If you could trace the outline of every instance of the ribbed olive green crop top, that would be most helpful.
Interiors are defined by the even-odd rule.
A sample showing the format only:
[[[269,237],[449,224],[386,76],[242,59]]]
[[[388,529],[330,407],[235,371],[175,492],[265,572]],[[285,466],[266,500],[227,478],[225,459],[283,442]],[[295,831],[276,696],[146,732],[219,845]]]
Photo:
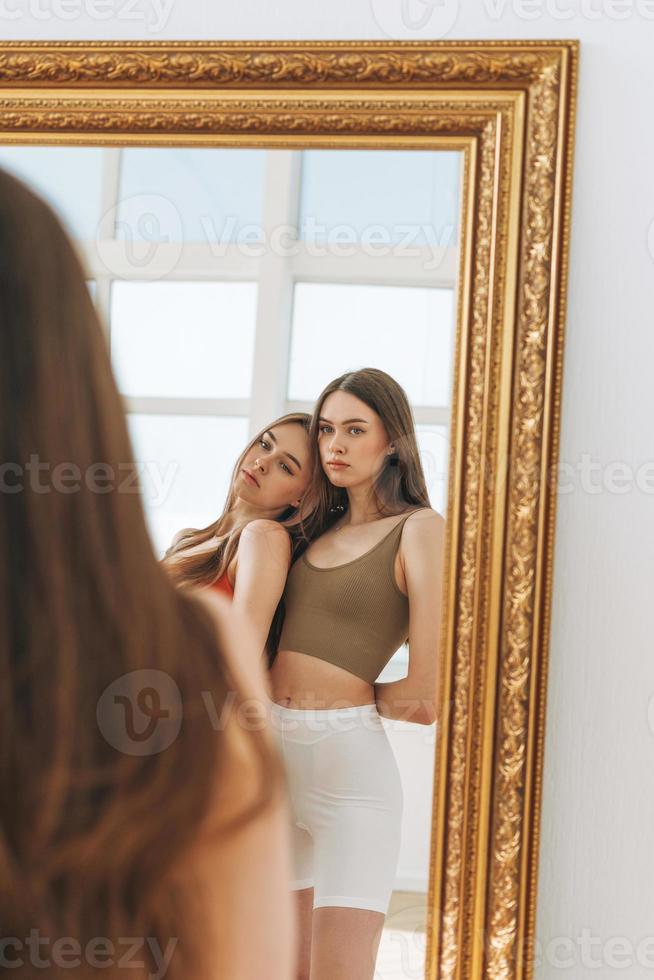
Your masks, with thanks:
[[[395,557],[399,546],[402,528],[412,510],[401,518],[386,536],[367,552],[352,561],[329,568],[318,568],[307,560],[304,554],[291,566],[284,591],[285,617],[279,643],[279,650],[292,650],[310,655],[334,664],[373,684],[394,653],[408,637],[409,617],[409,600],[397,587],[394,574]]]

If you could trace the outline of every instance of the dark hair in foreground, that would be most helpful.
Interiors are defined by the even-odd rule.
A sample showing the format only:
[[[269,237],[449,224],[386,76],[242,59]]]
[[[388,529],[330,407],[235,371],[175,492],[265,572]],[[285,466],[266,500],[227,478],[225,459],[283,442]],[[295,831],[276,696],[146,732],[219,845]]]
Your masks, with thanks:
[[[237,709],[243,698],[220,651],[216,623],[204,604],[188,590],[176,588],[156,556],[147,532],[140,494],[117,489],[133,459],[122,403],[112,374],[105,340],[76,251],[54,212],[21,182],[0,171],[0,460],[5,464],[0,479],[0,918],[3,936],[27,937],[34,928],[43,936],[74,936],[82,946],[93,937],[153,936],[164,951],[171,936],[179,938],[166,976],[205,977],[204,953],[210,954],[194,889],[184,873],[190,853],[206,839],[218,843],[265,810],[277,797],[283,776],[262,732],[230,721],[218,733],[212,727],[202,694],[209,694],[219,718],[227,698]],[[178,735],[166,749],[139,756],[111,745],[97,710],[101,696],[111,682],[139,669],[163,671],[178,686],[184,717]],[[239,774],[260,772],[260,791],[254,804],[222,824],[217,804],[223,779],[240,765]],[[109,492],[92,486],[98,463],[117,477]],[[68,491],[46,483],[61,478],[60,464],[66,464]],[[233,779],[225,782],[225,800],[240,801]],[[35,454],[42,465],[38,477],[46,492],[33,489]],[[131,686],[132,700],[143,691],[136,677]],[[71,464],[80,478],[71,492]],[[146,971],[155,970],[145,947]]]

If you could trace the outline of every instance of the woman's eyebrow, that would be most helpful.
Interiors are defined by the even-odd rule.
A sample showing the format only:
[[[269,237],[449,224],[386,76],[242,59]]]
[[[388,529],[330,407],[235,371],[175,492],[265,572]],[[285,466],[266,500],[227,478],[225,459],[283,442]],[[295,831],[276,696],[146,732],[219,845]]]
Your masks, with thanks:
[[[345,420],[340,424],[346,425],[355,422],[362,422],[367,424],[368,420],[363,419],[359,418],[355,418],[351,419]],[[332,424],[331,420],[329,420],[323,417],[319,417],[319,421],[324,421],[328,423],[328,424]]]
[[[298,467],[302,471],[302,467],[298,459],[288,452],[286,451],[283,453],[288,456]],[[271,430],[266,430],[263,435],[268,435],[275,444],[277,444],[277,440],[273,434]]]

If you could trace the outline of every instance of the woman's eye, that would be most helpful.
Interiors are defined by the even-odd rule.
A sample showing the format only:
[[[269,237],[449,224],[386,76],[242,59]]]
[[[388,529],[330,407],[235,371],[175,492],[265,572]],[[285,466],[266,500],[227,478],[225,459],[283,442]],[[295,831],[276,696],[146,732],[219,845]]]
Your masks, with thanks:
[[[365,431],[360,428],[355,426],[351,426],[349,430],[351,432],[363,433]],[[331,430],[331,426],[325,424],[320,427],[320,432],[326,432],[327,430]]]
[[[268,442],[265,438],[260,438],[259,443],[263,448],[268,449],[270,448],[270,444]],[[285,471],[291,475],[293,475],[293,471],[284,463],[280,461],[280,465],[285,469]]]

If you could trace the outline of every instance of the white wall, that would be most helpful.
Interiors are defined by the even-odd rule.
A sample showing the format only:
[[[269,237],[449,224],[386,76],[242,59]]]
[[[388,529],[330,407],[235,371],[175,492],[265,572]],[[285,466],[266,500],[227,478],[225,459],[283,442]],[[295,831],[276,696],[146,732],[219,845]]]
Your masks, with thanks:
[[[401,841],[394,889],[418,892],[426,892],[428,888],[433,791],[434,761],[436,725],[425,726],[412,723],[385,720],[384,724],[400,770],[403,795],[403,816]]]
[[[67,0],[64,8],[76,19],[53,16],[60,9],[56,0],[0,1],[0,37],[177,39],[446,38],[575,38],[582,40],[567,337],[565,354],[561,459],[571,467],[566,489],[560,489],[555,564],[537,938],[541,945],[538,978],[569,976],[632,979],[648,976],[654,964],[637,945],[654,932],[654,711],[648,705],[654,691],[652,555],[654,555],[653,479],[638,485],[637,468],[652,459],[651,428],[654,419],[654,5],[651,0],[405,0],[415,28],[403,23],[401,0],[331,0],[219,4],[214,0],[143,0],[132,15],[147,12],[164,27],[152,33],[145,20],[121,19],[125,0],[116,0],[111,21],[92,19],[92,0]],[[580,470],[586,455],[599,466],[587,478]],[[6,10],[17,9],[19,18],[7,20]],[[441,24],[453,20],[449,34]]]

